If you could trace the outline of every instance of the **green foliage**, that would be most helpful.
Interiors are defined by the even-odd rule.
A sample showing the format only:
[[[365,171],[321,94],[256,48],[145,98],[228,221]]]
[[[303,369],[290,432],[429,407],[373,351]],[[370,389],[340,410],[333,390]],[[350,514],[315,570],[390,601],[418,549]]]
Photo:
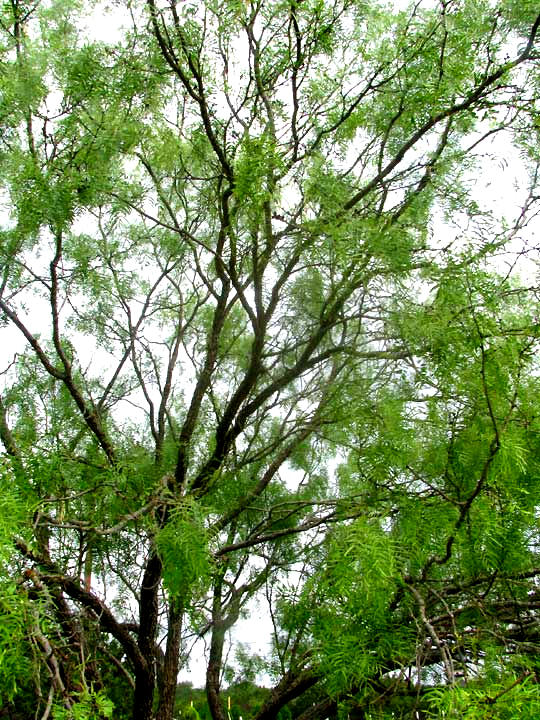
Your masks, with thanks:
[[[540,710],[540,692],[532,674],[513,675],[502,671],[499,675],[499,681],[491,683],[475,683],[470,686],[434,689],[429,694],[429,701],[432,708],[427,717],[472,720],[511,720],[518,717],[533,720]]]
[[[237,158],[235,170],[235,192],[240,202],[249,202],[258,207],[272,196],[271,179],[276,169],[275,165],[277,157],[274,149],[268,138],[264,136],[257,138],[247,136],[239,148]]]
[[[156,545],[164,566],[163,575],[164,585],[172,596],[186,603],[206,590],[210,581],[213,568],[209,547],[209,539],[205,524],[205,516],[199,506],[187,498],[172,510],[170,519],[166,526],[158,532],[155,539]]]
[[[108,720],[114,717],[114,705],[102,692],[83,691],[69,709],[57,705],[53,711],[53,720]]]
[[[176,718],[179,720],[200,720],[200,716],[196,709],[192,706],[188,706],[180,709],[176,714]]]
[[[75,720],[129,716],[134,695],[141,718],[171,720],[170,691],[178,671],[166,647],[185,662],[194,637],[211,646],[210,684],[232,683],[217,700],[231,717],[253,718],[271,693],[253,683],[263,674],[307,689],[276,712],[278,718],[334,713],[338,717],[530,717],[538,715],[535,657],[538,653],[538,509],[540,502],[539,323],[535,282],[517,276],[527,264],[538,206],[538,3],[478,0],[386,4],[372,0],[122,2],[124,35],[110,44],[85,24],[97,6],[76,0],[12,1],[0,7],[0,329],[7,332],[0,356],[0,637],[0,700],[10,711],[38,698],[27,714]],[[514,206],[491,207],[475,186],[486,151],[506,162],[511,142],[525,167]],[[228,638],[257,601],[269,603],[274,629],[270,656],[229,649]],[[211,712],[202,691],[179,687],[176,715],[207,720]]]
[[[381,659],[399,658],[408,645],[407,632],[391,625],[389,605],[396,589],[397,571],[394,546],[391,539],[376,522],[357,520],[333,533],[322,570],[306,584],[304,595],[309,611],[309,626],[318,649],[328,691],[334,695],[363,683],[365,679],[375,672]]]
[[[0,666],[2,670],[0,677],[0,700],[4,706],[11,702],[27,684],[32,668],[27,628],[29,608],[27,603],[13,582],[3,580],[0,586]]]
[[[28,510],[28,504],[18,488],[17,477],[17,470],[14,463],[4,457],[0,456],[0,567],[6,568],[13,555],[13,537],[22,532],[25,533],[25,527]]]
[[[3,670],[0,674],[0,700],[3,704],[11,701],[17,695],[19,688],[27,684],[31,669],[30,649],[28,639],[28,627],[30,608],[28,600],[11,578],[11,572],[15,558],[14,538],[27,535],[27,507],[16,485],[16,472],[6,458],[0,458],[0,666]]]

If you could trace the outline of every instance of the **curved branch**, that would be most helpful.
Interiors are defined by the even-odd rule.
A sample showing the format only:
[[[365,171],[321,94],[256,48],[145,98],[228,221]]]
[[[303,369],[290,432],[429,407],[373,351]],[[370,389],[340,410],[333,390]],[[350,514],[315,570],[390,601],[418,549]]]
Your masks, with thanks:
[[[63,574],[55,563],[37,554],[29,548],[22,538],[14,538],[14,544],[21,554],[35,564],[40,570],[33,569],[28,571],[30,576],[37,573],[41,581],[46,585],[57,588],[61,588],[72,599],[94,612],[102,629],[112,635],[121,645],[137,672],[146,672],[148,661],[141,652],[125,626],[117,621],[108,607],[94,594],[84,589],[81,585],[79,579]]]

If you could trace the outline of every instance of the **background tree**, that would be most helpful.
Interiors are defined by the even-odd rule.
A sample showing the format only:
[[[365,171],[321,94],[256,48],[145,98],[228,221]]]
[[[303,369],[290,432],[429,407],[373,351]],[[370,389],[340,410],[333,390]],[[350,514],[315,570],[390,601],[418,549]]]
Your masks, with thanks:
[[[41,717],[111,716],[113,700],[130,693],[134,720],[172,719],[178,670],[186,660],[189,636],[209,636],[206,694],[213,719],[226,720],[221,690],[227,636],[254,595],[266,595],[275,629],[274,655],[268,663],[277,683],[256,716],[274,719],[288,704],[304,720],[344,712],[414,712],[440,705],[449,713],[487,705],[494,714],[512,702],[538,703],[533,677],[538,637],[536,411],[536,290],[513,279],[513,266],[501,276],[493,274],[493,258],[521,244],[538,204],[538,17],[536,2],[420,2],[405,10],[352,0],[285,2],[127,3],[128,29],[115,45],[89,39],[80,5],[64,0],[39,4],[13,0],[2,7],[2,190],[7,209],[2,228],[1,320],[24,338],[25,350],[6,353],[0,409],[0,434],[6,454],[2,465],[2,610],[14,641],[3,642],[3,700],[17,705],[22,677],[31,677]],[[528,169],[515,219],[501,218],[471,193],[475,168],[487,140],[498,134],[515,143]],[[331,459],[341,464],[335,477],[328,471]]]

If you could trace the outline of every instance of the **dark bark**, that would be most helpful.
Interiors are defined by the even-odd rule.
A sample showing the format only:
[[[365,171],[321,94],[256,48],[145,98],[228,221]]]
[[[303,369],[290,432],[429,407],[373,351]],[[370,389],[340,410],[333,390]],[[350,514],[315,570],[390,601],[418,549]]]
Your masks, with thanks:
[[[223,578],[225,571],[225,566],[223,566],[214,586],[213,602],[212,609],[212,632],[209,659],[206,676],[206,686],[207,698],[210,710],[213,720],[226,720],[225,713],[220,701],[220,679],[222,667],[223,651],[225,635],[227,628],[231,626],[226,623],[222,613],[222,590]]]
[[[145,671],[139,672],[135,674],[135,686],[133,710],[133,720],[152,720],[153,716],[153,705],[155,682],[155,675],[153,663],[149,662],[149,668]]]
[[[55,590],[59,589],[66,593],[70,598],[95,614],[99,621],[100,627],[105,631],[109,633],[119,642],[136,672],[141,673],[150,663],[146,661],[150,656],[142,653],[130,634],[128,629],[116,620],[108,607],[95,595],[86,591],[81,585],[79,579],[64,575],[56,565],[48,559],[41,557],[31,550],[22,539],[18,538],[14,544],[23,556],[35,563],[38,569],[27,570],[26,575],[31,579],[34,573],[38,573],[40,579],[46,586]]]
[[[171,600],[170,604],[168,624],[167,643],[163,665],[162,676],[160,679],[160,698],[157,716],[157,720],[170,720],[173,716],[175,697],[179,667],[179,662],[181,639],[181,635],[183,616],[183,609],[182,604],[175,600]]]
[[[211,643],[209,660],[207,668],[206,679],[206,689],[208,702],[213,720],[226,720],[225,713],[220,701],[220,678],[222,666],[222,659],[225,634],[225,629],[220,623],[218,627],[214,626]]]
[[[300,696],[315,685],[320,679],[314,672],[308,671],[302,671],[297,674],[290,672],[284,676],[278,685],[272,690],[270,695],[254,718],[254,720],[274,720],[278,713],[286,704]]]
[[[337,701],[330,698],[326,698],[305,710],[296,720],[325,720],[329,717],[335,717],[338,705]]]
[[[152,714],[156,676],[154,657],[159,607],[158,602],[158,592],[161,575],[162,563],[156,551],[152,549],[148,558],[140,592],[138,647],[141,654],[147,661],[144,666],[135,672],[135,687],[133,713],[133,720],[151,720]]]

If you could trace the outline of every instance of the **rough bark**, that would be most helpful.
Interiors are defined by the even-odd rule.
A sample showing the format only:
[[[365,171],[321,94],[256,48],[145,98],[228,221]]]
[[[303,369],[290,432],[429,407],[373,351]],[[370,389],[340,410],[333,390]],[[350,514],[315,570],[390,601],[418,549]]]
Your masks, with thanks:
[[[133,720],[152,720],[153,712],[154,691],[156,684],[156,675],[154,657],[154,649],[157,630],[158,612],[158,590],[162,567],[161,561],[155,550],[152,548],[147,563],[140,593],[138,646],[141,654],[147,661],[144,667],[135,672],[135,686],[133,712]]]
[[[314,672],[308,671],[302,671],[297,673],[289,672],[273,690],[256,715],[254,720],[274,720],[279,710],[292,700],[300,696],[316,684],[320,678]]]
[[[176,600],[171,600],[169,610],[169,620],[166,649],[162,673],[162,678],[160,678],[160,697],[157,715],[157,720],[169,720],[173,717],[176,687],[180,661],[179,660],[180,656],[181,636],[183,616],[183,608],[180,602]]]

